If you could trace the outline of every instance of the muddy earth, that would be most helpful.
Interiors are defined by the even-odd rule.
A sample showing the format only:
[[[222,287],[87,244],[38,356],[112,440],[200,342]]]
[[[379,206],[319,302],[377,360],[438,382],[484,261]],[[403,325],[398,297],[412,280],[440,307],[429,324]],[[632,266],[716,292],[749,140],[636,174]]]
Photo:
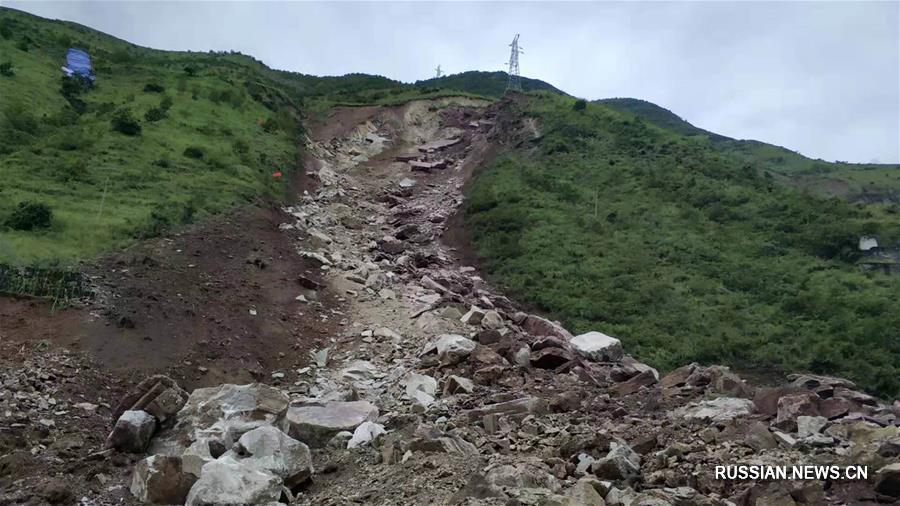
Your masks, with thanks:
[[[283,209],[264,203],[211,219],[170,236],[145,242],[86,267],[96,295],[75,307],[61,309],[41,300],[0,298],[0,504],[365,504],[692,505],[892,504],[900,495],[900,403],[886,404],[839,378],[795,374],[778,386],[756,387],[725,367],[690,364],[663,375],[629,355],[618,340],[597,332],[577,336],[506,297],[483,278],[457,212],[473,172],[509,146],[527,146],[540,137],[540,125],[514,114],[516,98],[493,104],[463,98],[446,98],[391,107],[339,108],[311,124],[300,175],[291,183],[297,199]],[[869,477],[830,476],[825,479],[722,479],[714,473],[720,465],[863,466]]]

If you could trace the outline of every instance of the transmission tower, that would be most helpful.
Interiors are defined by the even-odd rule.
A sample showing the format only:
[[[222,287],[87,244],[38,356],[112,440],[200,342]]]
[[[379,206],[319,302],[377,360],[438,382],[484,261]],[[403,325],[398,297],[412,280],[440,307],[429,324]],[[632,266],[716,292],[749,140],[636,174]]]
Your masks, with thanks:
[[[511,50],[510,59],[508,65],[508,79],[507,90],[522,91],[520,79],[519,62],[519,54],[524,53],[518,44],[519,34],[516,34],[511,44],[510,43]]]
[[[436,73],[435,78],[441,78],[443,74],[440,65],[438,65],[435,69]]]

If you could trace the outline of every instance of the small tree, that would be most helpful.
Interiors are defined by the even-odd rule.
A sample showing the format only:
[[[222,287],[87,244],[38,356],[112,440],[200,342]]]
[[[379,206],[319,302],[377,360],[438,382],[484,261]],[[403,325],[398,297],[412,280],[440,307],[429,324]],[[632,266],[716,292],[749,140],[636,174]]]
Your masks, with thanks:
[[[15,77],[15,72],[13,69],[11,62],[5,62],[0,65],[0,75],[7,77]]]
[[[19,203],[17,207],[9,217],[5,221],[5,225],[15,230],[28,231],[39,229],[49,228],[52,220],[52,212],[46,204],[35,202],[24,201]]]
[[[585,99],[577,99],[573,105],[573,110],[577,111],[581,111],[586,109],[587,103]]]

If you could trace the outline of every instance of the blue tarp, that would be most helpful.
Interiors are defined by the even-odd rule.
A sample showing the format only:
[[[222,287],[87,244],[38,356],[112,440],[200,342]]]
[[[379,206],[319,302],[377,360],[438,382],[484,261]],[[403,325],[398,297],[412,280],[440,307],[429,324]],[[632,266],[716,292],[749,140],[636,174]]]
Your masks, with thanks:
[[[62,70],[69,76],[75,75],[89,79],[93,82],[94,78],[90,57],[85,51],[74,48],[69,48],[66,54],[66,64]]]

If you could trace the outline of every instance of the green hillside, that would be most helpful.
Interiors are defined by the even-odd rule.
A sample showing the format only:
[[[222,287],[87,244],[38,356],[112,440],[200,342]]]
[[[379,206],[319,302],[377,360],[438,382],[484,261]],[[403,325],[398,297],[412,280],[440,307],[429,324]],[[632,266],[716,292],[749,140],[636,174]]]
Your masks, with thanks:
[[[435,88],[465,92],[490,97],[498,98],[503,96],[507,86],[508,73],[500,71],[491,72],[479,71],[468,71],[460,73],[432,79],[417,81],[414,85],[418,87]],[[524,92],[543,90],[565,95],[565,93],[546,82],[521,76],[521,85]]]
[[[596,102],[615,110],[639,117],[654,125],[679,134],[708,140],[717,151],[738,157],[746,162],[771,172],[780,182],[811,191],[823,195],[870,202],[876,200],[893,201],[900,205],[900,165],[864,163],[828,162],[818,159],[811,159],[786,148],[753,140],[737,140],[696,127],[665,108],[643,100],[628,98],[603,99]]]
[[[536,117],[543,136],[534,144],[510,152],[476,174],[465,205],[466,222],[493,281],[558,318],[576,332],[597,329],[622,338],[628,351],[662,369],[693,361],[722,362],[744,369],[810,371],[848,376],[883,396],[900,394],[900,343],[895,332],[900,326],[900,313],[894,310],[900,297],[900,277],[859,271],[856,244],[860,235],[878,234],[886,244],[900,240],[900,227],[880,214],[840,200],[824,200],[775,183],[772,176],[736,156],[720,152],[705,139],[682,135],[596,102],[576,111],[570,98],[538,93],[517,113]]]
[[[337,103],[388,103],[441,94],[441,90],[423,90],[382,77],[357,74],[339,77],[315,77],[269,69],[251,57],[232,53],[169,52],[143,48],[73,23],[47,20],[5,7],[0,12],[0,171],[4,176],[0,184],[0,265],[63,265],[123,246],[133,241],[261,197],[281,198],[285,191],[284,181],[294,171],[301,143],[301,119],[306,113],[320,112]],[[69,47],[82,48],[90,53],[97,77],[96,85],[88,89],[62,77],[60,68]],[[50,222],[36,219],[49,208]],[[280,170],[282,178],[272,176]]]

